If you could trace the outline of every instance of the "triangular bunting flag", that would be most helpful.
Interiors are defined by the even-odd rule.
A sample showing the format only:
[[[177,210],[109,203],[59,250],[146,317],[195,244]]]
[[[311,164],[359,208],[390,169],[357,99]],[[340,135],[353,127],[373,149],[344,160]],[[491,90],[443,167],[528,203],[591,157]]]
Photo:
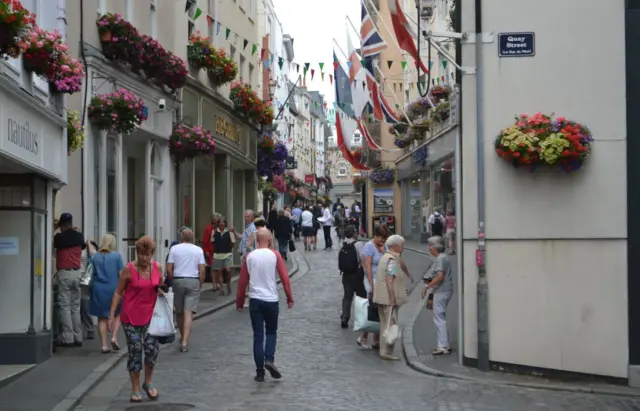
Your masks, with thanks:
[[[220,22],[216,22],[216,35],[219,35],[221,27],[221,23]]]
[[[231,31],[228,27],[225,32],[225,38],[228,40],[231,33]]]
[[[264,58],[266,50],[263,48],[261,49],[260,58],[262,60],[264,60]]]
[[[306,77],[306,73],[308,72],[310,65],[310,63],[304,63],[304,68],[303,73]]]
[[[325,73],[323,72],[321,72],[321,80],[324,81],[324,79]],[[325,106],[326,108],[326,103]]]
[[[201,15],[202,14],[202,10],[198,7],[196,10],[195,14],[194,15],[194,21],[198,19]]]
[[[366,87],[366,81],[362,81],[362,87],[364,91]]]
[[[271,60],[267,59],[265,60],[264,61],[264,65],[266,69],[269,69],[270,61]]]
[[[252,46],[252,56],[255,55],[255,54],[257,50],[257,46],[258,45],[254,44]]]
[[[443,76],[441,77],[442,83],[445,83],[445,76]]]
[[[446,70],[448,62],[446,59],[443,59],[442,61],[442,65],[445,70]]]
[[[321,62],[318,64],[321,71],[322,71],[324,67],[324,63],[322,62]]]
[[[207,15],[206,17],[207,25],[210,27],[213,21],[213,18],[211,16]]]
[[[196,0],[186,0],[185,11],[186,14],[196,2]]]
[[[313,69],[311,69],[311,80],[313,80],[315,72],[315,70]]]
[[[395,106],[397,111],[398,109],[399,111],[399,104],[396,104]]]
[[[279,57],[278,60],[278,65],[280,69],[281,70],[282,70],[284,62],[283,58],[281,57]]]
[[[333,62],[334,70],[337,70],[339,63],[338,61],[335,61]]]
[[[249,40],[244,39],[243,42],[243,51],[245,50],[249,42],[247,41]]]
[[[332,84],[333,80],[333,75],[329,74],[330,83]]]
[[[431,70],[431,67],[432,69],[434,63],[433,61],[429,61],[429,70]]]
[[[406,69],[407,65],[407,61],[403,60],[404,61],[401,61],[402,68],[403,70]]]
[[[440,78],[438,78],[437,81],[438,85],[440,85]]]
[[[393,64],[393,61],[391,60],[389,60],[387,61],[388,69],[392,69],[391,68]]]
[[[300,65],[296,63],[294,63],[296,67],[296,73],[299,73]]]

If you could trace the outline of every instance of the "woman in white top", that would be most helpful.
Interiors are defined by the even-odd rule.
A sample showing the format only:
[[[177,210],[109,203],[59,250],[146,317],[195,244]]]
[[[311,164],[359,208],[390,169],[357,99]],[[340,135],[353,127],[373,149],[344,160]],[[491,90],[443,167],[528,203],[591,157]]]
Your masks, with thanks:
[[[315,246],[313,239],[315,232],[313,226],[313,214],[308,206],[301,214],[301,227],[304,245],[305,245],[305,251],[310,251],[312,243]]]

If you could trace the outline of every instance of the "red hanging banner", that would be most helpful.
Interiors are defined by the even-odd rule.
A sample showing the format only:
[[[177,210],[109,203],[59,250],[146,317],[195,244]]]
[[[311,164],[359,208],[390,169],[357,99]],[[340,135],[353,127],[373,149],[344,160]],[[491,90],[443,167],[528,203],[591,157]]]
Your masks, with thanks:
[[[304,180],[306,184],[308,184],[313,185],[315,181],[315,175],[313,174],[308,174],[306,175]]]

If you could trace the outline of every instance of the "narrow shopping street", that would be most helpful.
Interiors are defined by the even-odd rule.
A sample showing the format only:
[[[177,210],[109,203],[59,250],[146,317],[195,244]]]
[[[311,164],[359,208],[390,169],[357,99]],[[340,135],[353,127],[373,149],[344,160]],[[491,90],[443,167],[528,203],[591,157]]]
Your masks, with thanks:
[[[160,355],[154,381],[160,393],[160,403],[129,404],[130,390],[123,363],[119,364],[75,409],[84,411],[161,410],[262,410],[266,411],[339,410],[476,410],[581,410],[640,410],[640,402],[634,399],[487,385],[430,377],[411,370],[403,361],[393,362],[381,361],[374,351],[361,351],[356,348],[354,331],[340,329],[338,317],[342,288],[337,269],[337,254],[335,250],[295,253],[300,262],[300,272],[292,279],[295,305],[290,312],[282,303],[276,361],[283,374],[283,380],[257,383],[253,380],[254,368],[251,351],[252,337],[247,311],[240,313],[230,307],[197,322],[188,353],[179,353],[177,345],[164,347]],[[419,278],[429,264],[428,257],[406,250],[405,258],[414,278]],[[396,355],[402,356],[400,344],[396,345]]]

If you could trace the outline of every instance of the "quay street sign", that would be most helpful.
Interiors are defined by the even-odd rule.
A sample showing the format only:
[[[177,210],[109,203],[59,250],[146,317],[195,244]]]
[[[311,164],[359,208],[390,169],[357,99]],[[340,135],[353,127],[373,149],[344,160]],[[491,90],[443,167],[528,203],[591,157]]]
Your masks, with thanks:
[[[535,33],[531,32],[525,32],[521,33],[498,33],[499,57],[531,57],[535,56]]]

